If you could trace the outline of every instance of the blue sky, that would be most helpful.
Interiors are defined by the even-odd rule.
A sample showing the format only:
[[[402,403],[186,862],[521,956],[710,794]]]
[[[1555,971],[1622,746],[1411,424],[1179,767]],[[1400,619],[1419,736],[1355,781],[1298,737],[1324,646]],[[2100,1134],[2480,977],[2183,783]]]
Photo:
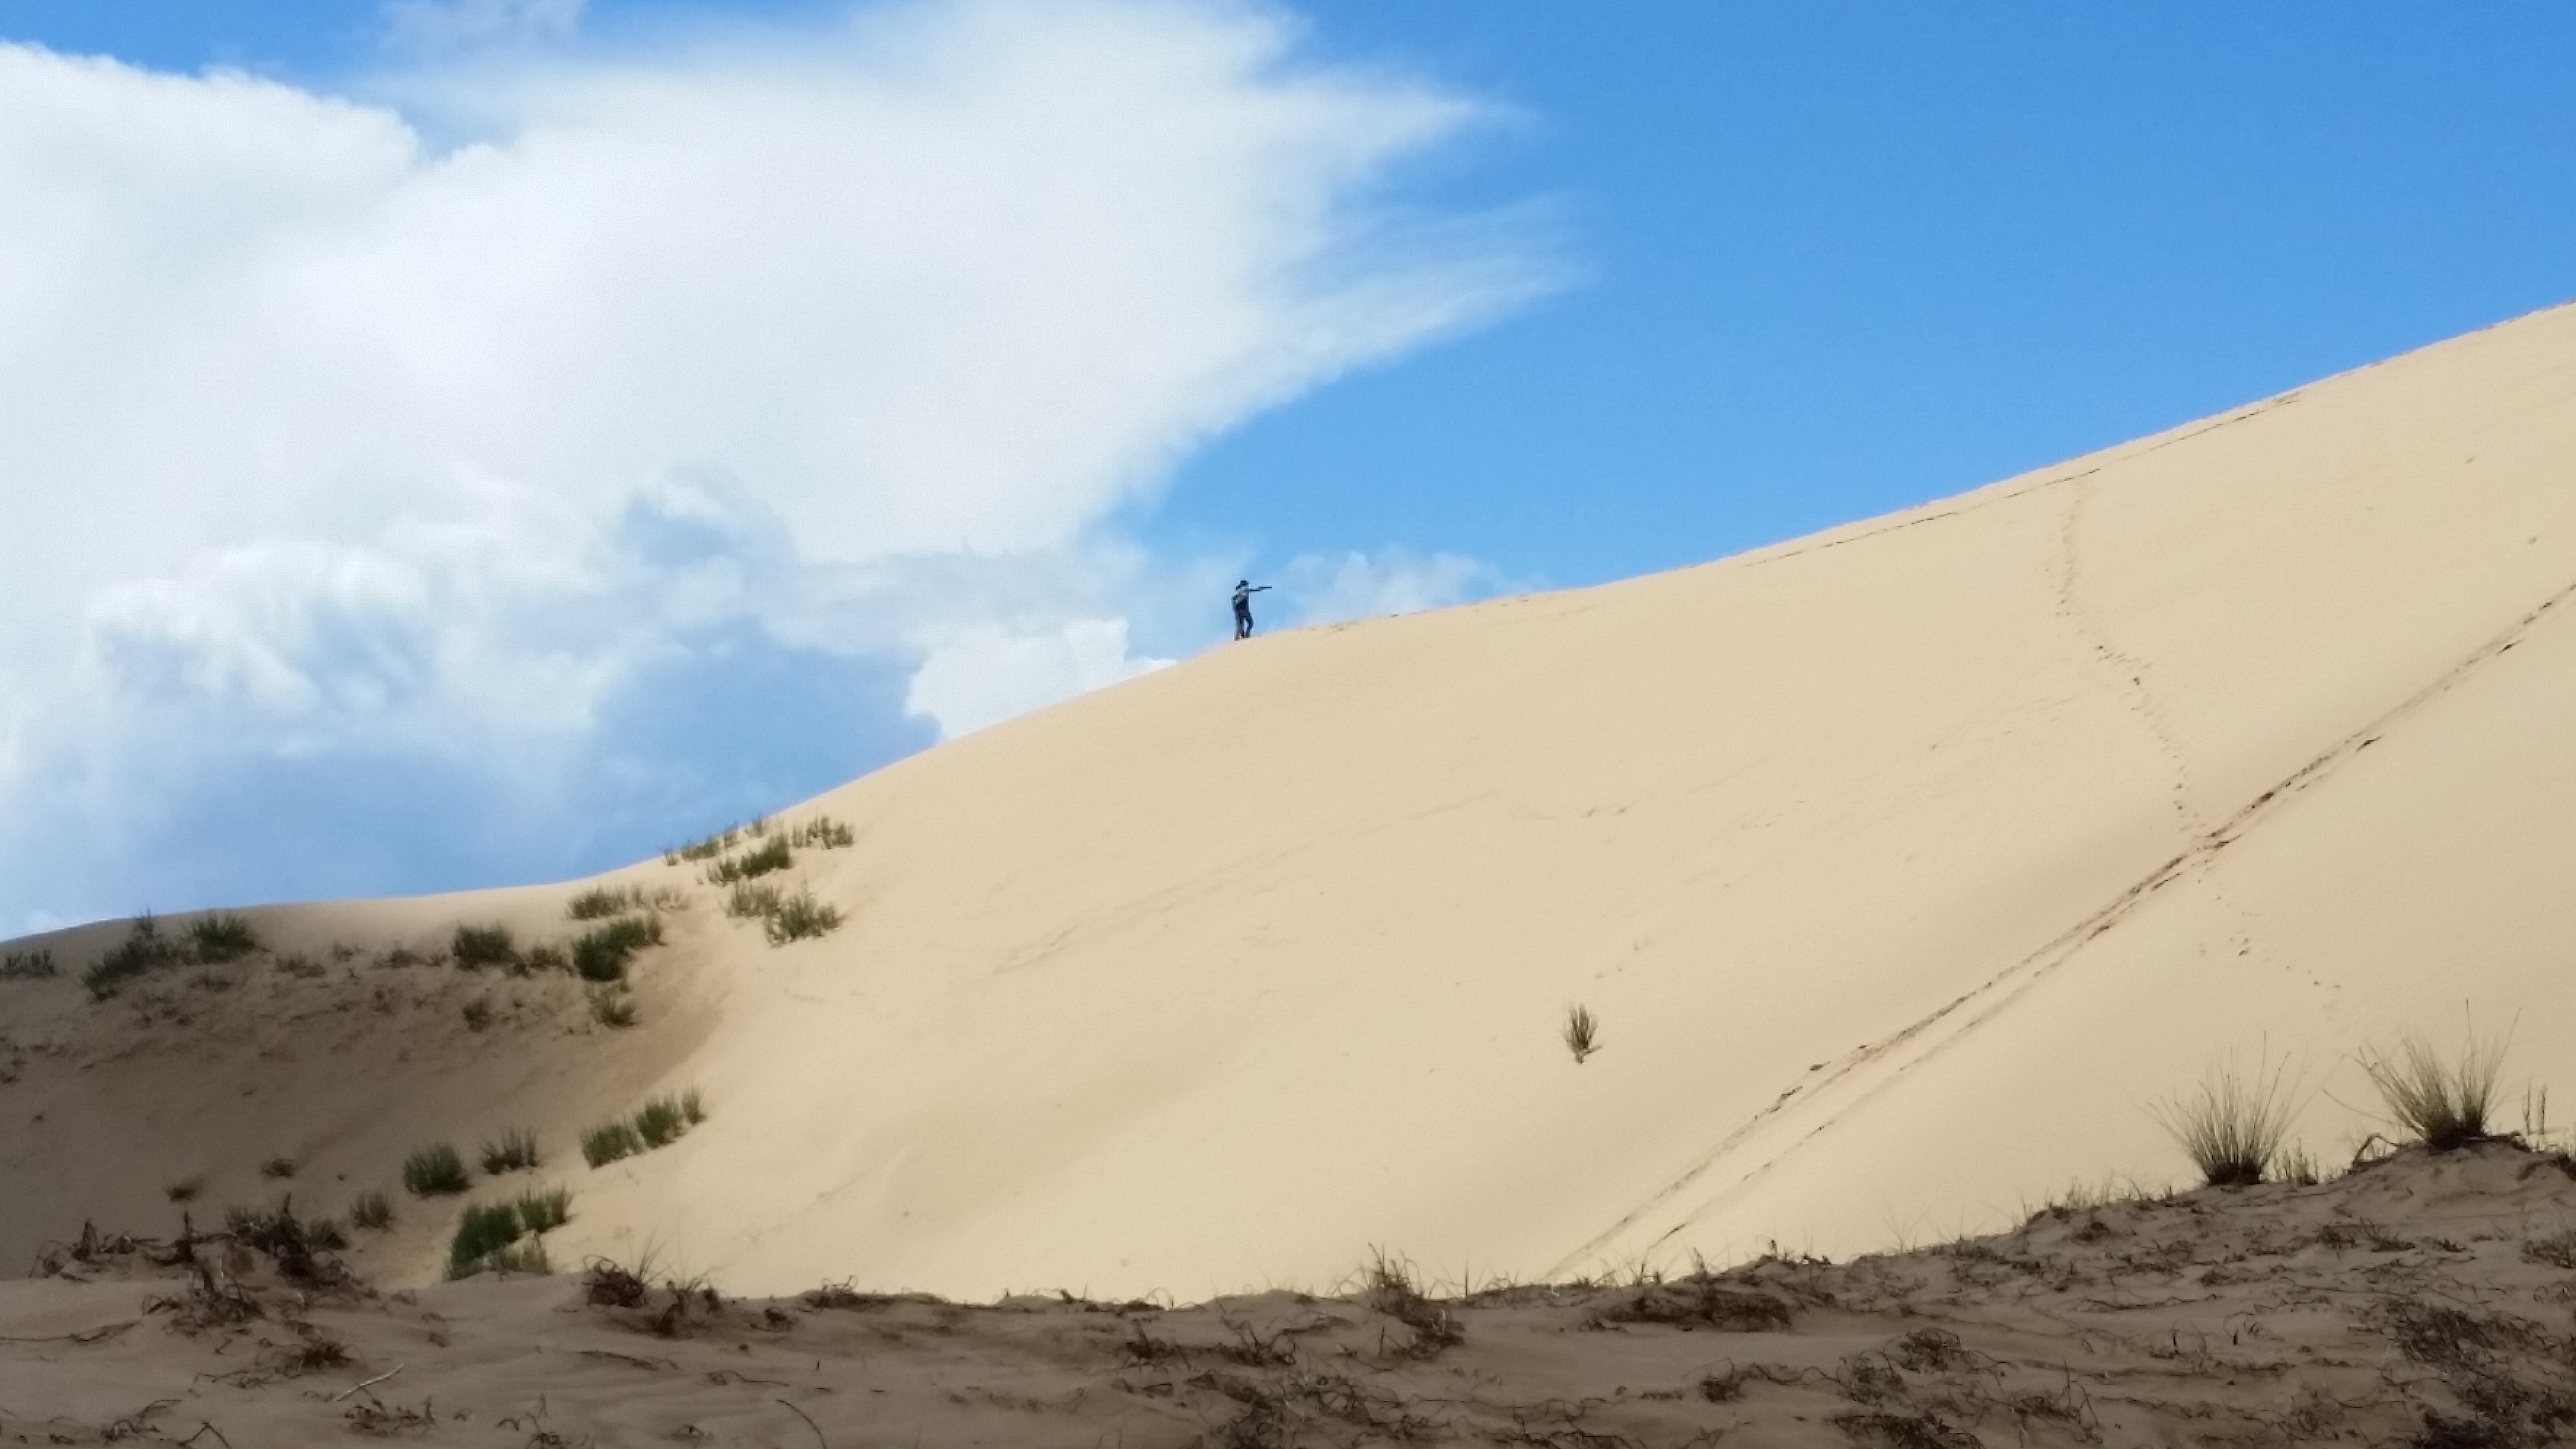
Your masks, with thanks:
[[[1234,572],[1279,580],[1282,621],[1329,618],[1664,569],[1939,496],[2576,295],[2576,12],[2533,7],[1575,6],[1543,0],[1311,0],[1302,4],[628,4],[613,0],[0,0],[0,38],[45,47],[0,83],[0,215],[82,218],[104,242],[20,241],[22,347],[0,354],[0,417],[62,422],[63,441],[0,444],[0,497],[63,562],[22,583],[0,641],[0,930],[141,908],[492,883],[584,872],[826,786],[961,729],[1215,645]],[[746,120],[736,153],[674,133],[667,116]],[[940,247],[873,249],[924,216],[958,230]],[[1042,238],[977,250],[998,217],[1026,212]],[[95,54],[124,62],[121,80],[57,63]],[[721,198],[666,178],[723,174]]]

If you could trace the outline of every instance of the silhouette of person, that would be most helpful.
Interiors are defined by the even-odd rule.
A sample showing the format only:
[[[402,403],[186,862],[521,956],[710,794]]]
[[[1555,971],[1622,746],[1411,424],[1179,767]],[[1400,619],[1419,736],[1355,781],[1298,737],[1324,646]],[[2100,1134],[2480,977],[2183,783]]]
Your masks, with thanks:
[[[1232,593],[1232,605],[1235,623],[1234,639],[1241,640],[1250,637],[1253,631],[1253,619],[1250,600],[1251,594],[1268,590],[1270,586],[1251,586],[1248,580],[1240,580]]]

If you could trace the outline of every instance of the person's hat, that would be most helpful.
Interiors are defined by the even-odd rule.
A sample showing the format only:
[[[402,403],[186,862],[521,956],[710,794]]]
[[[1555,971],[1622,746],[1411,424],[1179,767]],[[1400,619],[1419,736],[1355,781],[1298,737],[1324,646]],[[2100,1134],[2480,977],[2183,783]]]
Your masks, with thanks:
[[[1238,581],[1238,587],[1248,587],[1248,579],[1243,579]]]

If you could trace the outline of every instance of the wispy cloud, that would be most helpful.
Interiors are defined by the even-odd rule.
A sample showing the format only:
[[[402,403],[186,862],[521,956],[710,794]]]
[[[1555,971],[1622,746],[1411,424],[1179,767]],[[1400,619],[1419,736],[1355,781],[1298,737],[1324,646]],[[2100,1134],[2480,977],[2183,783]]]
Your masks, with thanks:
[[[586,0],[387,0],[381,7],[388,39],[401,48],[434,53],[495,46],[511,46],[567,39],[578,29]]]
[[[771,739],[779,771],[744,771],[728,694],[814,712],[797,737],[906,749],[930,721],[951,733],[1154,664],[1134,643],[1192,560],[1147,560],[1111,524],[1206,438],[1348,372],[1489,319],[1548,284],[1544,260],[1514,227],[1398,220],[1403,163],[1475,129],[1481,106],[1428,83],[1303,62],[1287,22],[1247,5],[1137,0],[973,0],[869,9],[793,33],[706,30],[652,50],[492,49],[569,33],[577,4],[464,0],[388,7],[390,22],[455,53],[333,95],[237,76],[180,77],[0,45],[0,479],[11,517],[11,566],[0,579],[0,927],[31,913],[124,909],[164,886],[269,893],[424,884],[596,865],[639,843],[596,824],[606,794],[683,818],[761,804],[749,792],[818,788],[868,759]],[[507,793],[514,841],[426,870],[394,849],[362,879],[313,876],[264,824],[206,827],[251,778],[274,794],[392,760],[456,788],[384,798],[424,840]],[[345,788],[295,831],[390,828]],[[666,699],[663,718],[708,720],[698,737],[635,713],[644,681],[710,696]],[[219,834],[176,846],[132,823],[156,811]],[[1401,599],[1431,594],[1359,580],[1325,595]],[[202,846],[231,862],[219,880],[171,853]],[[433,144],[416,116],[476,139]],[[779,683],[795,667],[831,705]]]

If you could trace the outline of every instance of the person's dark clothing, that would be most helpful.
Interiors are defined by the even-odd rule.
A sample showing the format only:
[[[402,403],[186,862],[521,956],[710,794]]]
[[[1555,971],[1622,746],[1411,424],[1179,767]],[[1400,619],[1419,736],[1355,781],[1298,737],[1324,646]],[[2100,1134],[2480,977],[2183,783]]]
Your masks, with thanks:
[[[1239,582],[1232,595],[1232,605],[1235,623],[1234,639],[1241,640],[1251,636],[1254,624],[1250,603],[1250,594],[1267,590],[1269,586],[1250,586],[1248,580]]]

